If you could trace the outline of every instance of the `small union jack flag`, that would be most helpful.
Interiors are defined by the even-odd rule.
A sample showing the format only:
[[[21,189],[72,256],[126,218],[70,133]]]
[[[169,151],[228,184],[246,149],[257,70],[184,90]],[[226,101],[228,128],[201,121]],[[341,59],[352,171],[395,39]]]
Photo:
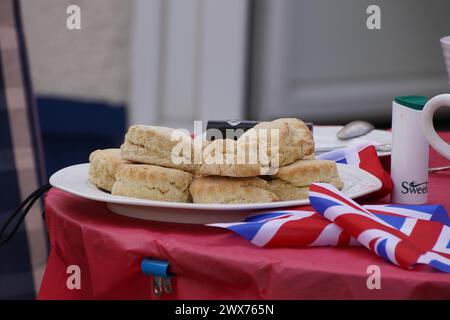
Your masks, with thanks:
[[[384,169],[378,157],[376,149],[373,144],[362,142],[357,144],[327,152],[317,156],[317,159],[324,160],[331,160],[337,163],[345,164],[358,167],[370,173],[378,178],[382,183],[382,188],[369,196],[373,199],[385,197],[391,193],[393,187],[391,177]]]
[[[412,211],[413,205],[408,208],[401,206],[388,206],[383,208],[363,207],[347,197],[329,184],[314,184],[310,187],[309,196],[312,207],[321,215],[341,228],[360,243],[386,260],[403,268],[411,268],[417,264],[427,264],[441,271],[450,273],[450,227],[447,211],[442,207],[435,207],[435,210],[430,212],[426,206],[418,206]]]

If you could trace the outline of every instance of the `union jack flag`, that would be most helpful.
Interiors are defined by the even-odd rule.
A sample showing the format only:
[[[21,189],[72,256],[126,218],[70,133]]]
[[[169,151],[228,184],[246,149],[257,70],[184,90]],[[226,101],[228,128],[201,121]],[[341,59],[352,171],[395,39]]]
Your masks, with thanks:
[[[258,212],[247,218],[244,222],[211,224],[211,226],[226,228],[235,232],[254,244],[263,247],[337,246],[365,246],[385,259],[404,268],[410,268],[417,264],[427,264],[450,274],[450,219],[445,208],[439,205],[369,205],[361,206],[331,186],[322,184],[315,184],[310,187],[309,197],[312,207],[292,207],[281,210]],[[382,166],[373,145],[363,143],[323,154],[317,158],[359,167],[378,177],[382,182],[383,188],[370,196],[374,197],[384,197],[392,191],[392,182],[389,175]]]
[[[223,223],[209,224],[212,226],[226,228],[235,232],[256,245],[263,247],[290,247],[313,246],[340,246],[359,245],[359,243],[335,224],[325,219],[321,216],[311,209],[302,208],[291,208],[286,210],[270,211],[260,213],[247,217],[244,222],[230,223]]]
[[[378,198],[382,198],[390,194],[393,187],[391,177],[384,169],[378,157],[376,149],[373,144],[362,142],[357,144],[327,152],[317,156],[317,159],[324,160],[331,160],[340,163],[358,167],[370,173],[378,178],[382,183],[382,188],[375,192],[368,196],[373,199]]]
[[[381,211],[363,207],[345,196],[339,191],[330,185],[326,184],[314,184],[310,187],[309,198],[312,206],[318,213],[344,230],[367,248],[386,260],[403,268],[409,269],[418,264],[427,264],[441,271],[450,273],[450,226],[447,213],[443,207],[439,207],[431,213],[419,205],[415,210],[411,210],[411,205],[408,209],[397,205],[398,211],[395,206],[391,206]]]
[[[263,247],[335,246],[348,246],[363,245],[383,258],[404,268],[411,268],[416,264],[427,264],[441,271],[450,273],[450,219],[444,207],[437,205],[375,205],[361,206],[330,185],[322,184],[313,184],[310,188],[310,200],[312,208],[299,207],[282,210],[261,212],[247,218],[244,222],[212,224],[211,226],[226,228],[235,232],[256,245]]]

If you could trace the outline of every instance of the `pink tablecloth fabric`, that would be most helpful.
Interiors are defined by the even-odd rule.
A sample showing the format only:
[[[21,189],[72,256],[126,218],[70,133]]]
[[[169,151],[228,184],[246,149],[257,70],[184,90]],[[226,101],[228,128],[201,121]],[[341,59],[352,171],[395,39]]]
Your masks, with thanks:
[[[46,215],[51,244],[51,252],[39,295],[39,299],[157,299],[152,294],[152,280],[140,272],[140,263],[144,257],[169,261],[171,270],[176,275],[172,280],[174,291],[171,295],[164,294],[161,298],[178,299],[345,299],[351,298],[368,299],[450,298],[450,276],[424,267],[409,271],[401,269],[384,261],[364,248],[274,248],[270,249],[257,247],[229,231],[205,226],[148,222],[127,218],[111,213],[104,204],[79,198],[54,189],[46,196]],[[430,174],[430,202],[443,204],[450,212],[450,171]],[[68,275],[67,268],[71,265],[79,265],[81,273],[81,289],[68,289],[67,284]],[[381,289],[368,289],[367,284],[368,275],[367,270],[370,265],[377,265],[381,271]],[[446,165],[450,162],[432,151],[430,166]],[[442,135],[450,142],[450,132]]]

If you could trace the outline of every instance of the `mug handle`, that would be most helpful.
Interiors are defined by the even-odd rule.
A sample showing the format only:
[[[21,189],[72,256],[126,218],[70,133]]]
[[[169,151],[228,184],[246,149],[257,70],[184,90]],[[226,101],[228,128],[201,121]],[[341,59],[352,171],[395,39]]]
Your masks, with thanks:
[[[450,94],[441,94],[430,99],[425,105],[423,109],[421,118],[422,130],[426,138],[432,147],[442,155],[448,159],[450,159],[450,145],[441,138],[439,136],[436,131],[434,127],[433,120],[434,112],[441,107],[450,107]]]

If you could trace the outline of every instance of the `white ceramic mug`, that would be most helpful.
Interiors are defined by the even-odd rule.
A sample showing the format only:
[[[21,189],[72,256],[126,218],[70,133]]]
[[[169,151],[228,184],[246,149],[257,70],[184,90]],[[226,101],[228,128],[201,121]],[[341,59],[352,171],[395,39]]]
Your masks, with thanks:
[[[439,136],[436,131],[434,127],[433,121],[433,117],[438,108],[445,107],[450,107],[450,94],[442,94],[432,98],[427,102],[422,111],[421,120],[422,126],[422,130],[426,138],[432,147],[442,155],[448,159],[450,159],[450,145],[441,138]]]

